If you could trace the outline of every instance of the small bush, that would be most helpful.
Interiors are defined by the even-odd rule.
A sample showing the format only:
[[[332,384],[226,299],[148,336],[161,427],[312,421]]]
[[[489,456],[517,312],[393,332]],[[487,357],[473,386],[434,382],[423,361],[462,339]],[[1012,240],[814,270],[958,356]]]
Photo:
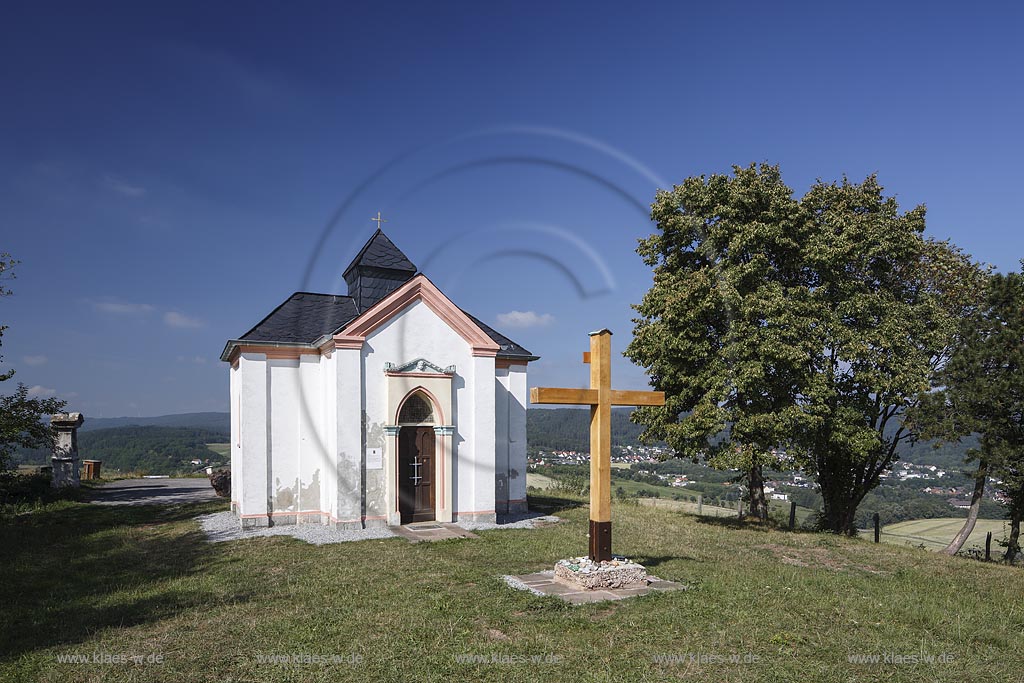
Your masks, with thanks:
[[[0,479],[0,516],[12,515],[33,510],[58,500],[80,500],[83,496],[80,489],[68,487],[57,489],[51,488],[51,475],[46,473],[21,474],[13,473],[5,473]]]

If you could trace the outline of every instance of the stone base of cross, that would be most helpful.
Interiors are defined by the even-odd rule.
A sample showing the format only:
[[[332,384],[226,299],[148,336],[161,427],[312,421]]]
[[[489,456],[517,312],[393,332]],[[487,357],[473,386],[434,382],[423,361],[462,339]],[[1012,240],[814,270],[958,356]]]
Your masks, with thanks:
[[[590,333],[590,351],[583,354],[584,363],[590,363],[590,389],[533,387],[530,394],[532,404],[590,405],[590,519],[589,558],[596,562],[611,560],[611,409],[613,405],[648,406],[665,405],[664,392],[612,390],[611,385],[611,332],[605,329]]]

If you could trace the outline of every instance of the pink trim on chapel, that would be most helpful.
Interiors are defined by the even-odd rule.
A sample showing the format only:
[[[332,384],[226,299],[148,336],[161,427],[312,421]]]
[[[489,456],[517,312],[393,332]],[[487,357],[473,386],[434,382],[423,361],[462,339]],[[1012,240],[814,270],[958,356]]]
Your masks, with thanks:
[[[421,301],[471,346],[473,356],[484,357],[495,357],[500,347],[489,337],[460,309],[445,296],[426,276],[419,274],[362,313],[334,336],[335,348],[360,348],[366,337],[411,303]]]

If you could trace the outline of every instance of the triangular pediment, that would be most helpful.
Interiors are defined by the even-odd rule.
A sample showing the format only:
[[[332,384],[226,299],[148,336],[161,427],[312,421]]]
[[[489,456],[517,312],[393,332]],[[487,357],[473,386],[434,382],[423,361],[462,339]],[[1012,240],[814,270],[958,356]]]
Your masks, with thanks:
[[[334,336],[336,347],[360,348],[367,335],[386,323],[401,312],[404,308],[415,302],[421,302],[426,306],[469,344],[474,356],[496,356],[500,348],[470,317],[453,303],[431,282],[420,273],[353,320]]]
[[[454,365],[443,368],[423,358],[418,358],[399,365],[391,363],[385,363],[385,372],[395,374],[416,373],[425,374],[451,375],[455,373],[456,369]]]

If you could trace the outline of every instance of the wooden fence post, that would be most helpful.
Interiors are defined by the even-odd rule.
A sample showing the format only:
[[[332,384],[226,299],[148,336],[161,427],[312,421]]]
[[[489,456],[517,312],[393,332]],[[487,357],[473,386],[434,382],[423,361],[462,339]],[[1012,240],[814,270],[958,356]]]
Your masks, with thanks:
[[[702,515],[703,501],[703,494],[699,494],[697,500],[697,505],[698,509],[697,512],[698,516]]]
[[[991,561],[991,551],[992,531],[988,531],[986,536],[985,549],[985,561]]]
[[[794,530],[795,526],[796,512],[796,508],[797,506],[795,501],[791,501],[791,504],[789,516],[789,530]]]
[[[873,514],[874,534],[874,542],[879,544],[880,540],[880,517],[878,512]]]

